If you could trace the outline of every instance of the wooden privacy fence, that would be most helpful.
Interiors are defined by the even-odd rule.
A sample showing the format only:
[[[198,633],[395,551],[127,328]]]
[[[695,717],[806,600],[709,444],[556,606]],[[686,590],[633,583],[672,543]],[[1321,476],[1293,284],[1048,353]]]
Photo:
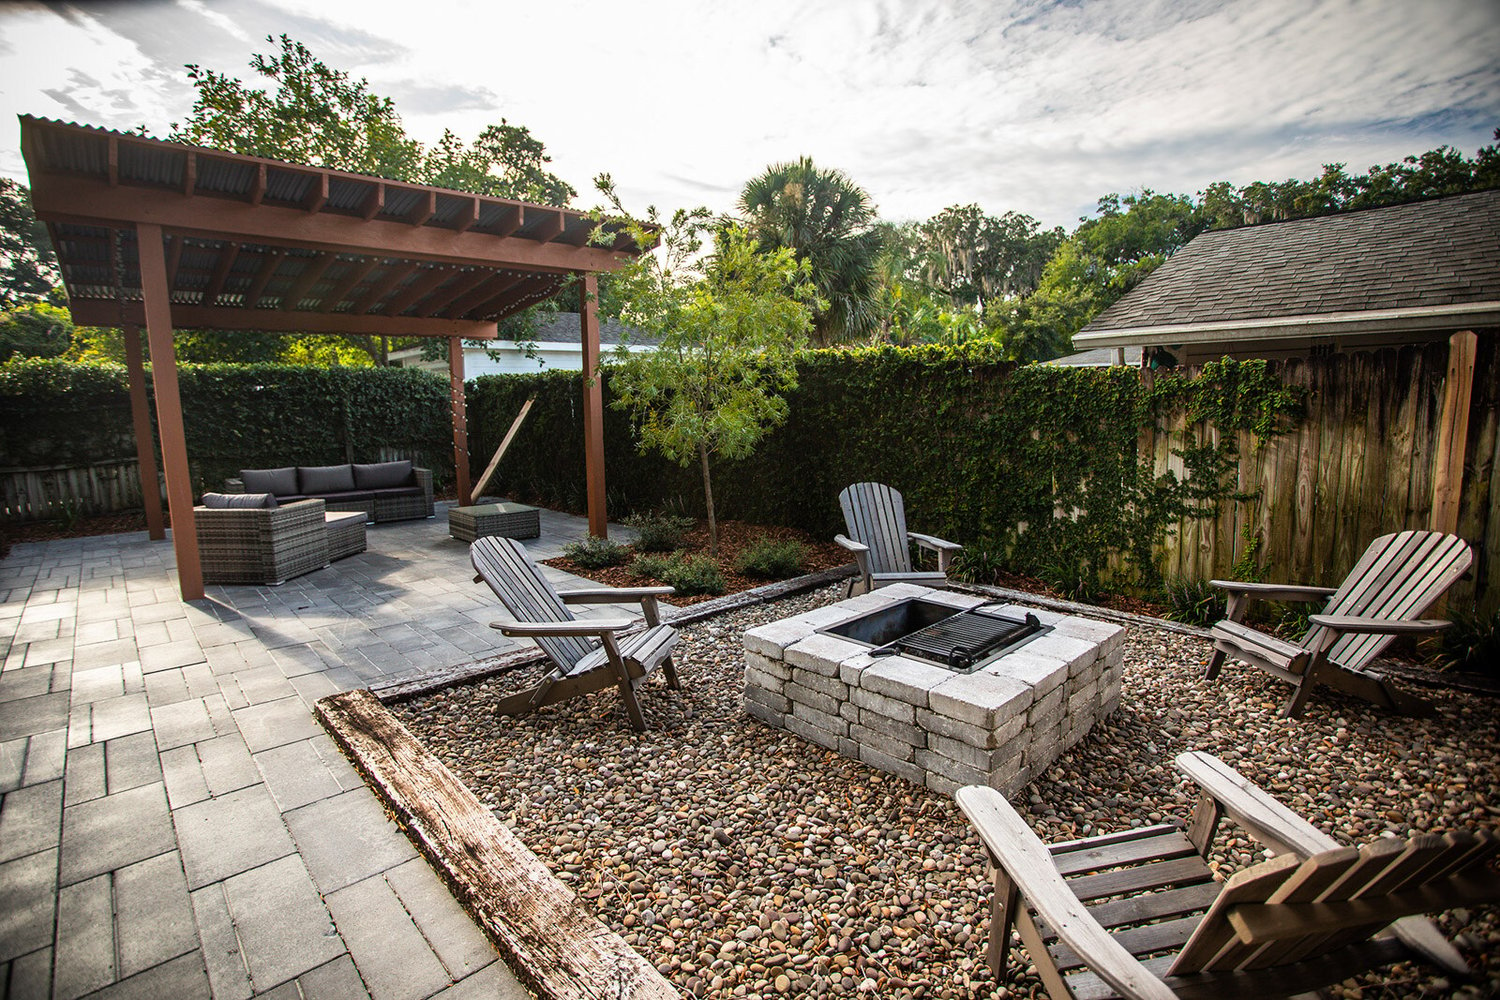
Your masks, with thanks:
[[[141,508],[143,503],[137,460],[132,458],[97,462],[84,466],[60,466],[0,469],[0,494],[3,498],[3,518],[7,521],[29,521],[72,517],[83,514],[99,514]]]
[[[1307,390],[1307,418],[1287,435],[1262,442],[1242,432],[1236,489],[1259,496],[1251,502],[1222,501],[1216,519],[1183,521],[1162,551],[1166,576],[1194,580],[1228,576],[1250,547],[1266,581],[1334,585],[1345,575],[1371,539],[1386,532],[1431,528],[1437,445],[1449,347],[1447,343],[1279,362],[1283,383]],[[1458,534],[1476,548],[1476,563],[1470,577],[1453,588],[1453,603],[1461,605],[1476,597],[1484,611],[1500,606],[1500,589],[1491,581],[1500,546],[1500,432],[1500,371],[1493,337],[1482,339],[1469,409],[1463,482],[1459,498]],[[1155,455],[1155,470],[1181,472],[1182,462],[1171,451],[1215,431],[1180,420],[1158,432],[1142,431],[1142,455]]]

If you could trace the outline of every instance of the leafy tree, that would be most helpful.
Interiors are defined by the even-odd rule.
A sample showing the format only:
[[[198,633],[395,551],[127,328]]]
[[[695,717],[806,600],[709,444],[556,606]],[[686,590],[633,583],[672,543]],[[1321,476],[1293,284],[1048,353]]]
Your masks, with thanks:
[[[61,280],[55,252],[44,224],[38,220],[32,208],[28,189],[16,181],[0,178],[0,309],[11,309],[20,304],[44,299]]]
[[[65,354],[72,344],[74,325],[68,310],[47,302],[32,302],[0,315],[0,363],[15,357],[57,357]]]
[[[545,146],[525,128],[502,121],[483,130],[471,146],[449,131],[430,150],[406,134],[392,99],[374,94],[366,81],[328,67],[303,44],[283,35],[268,38],[280,51],[252,56],[250,67],[271,86],[259,90],[231,76],[189,64],[188,75],[198,94],[188,119],[172,126],[171,139],[240,153],[509,198],[566,206],[577,193],[572,187],[545,169]],[[345,345],[359,349],[378,366],[389,363],[390,338],[343,334],[341,347],[325,337],[290,340],[274,352],[278,359],[309,358],[349,358]],[[271,348],[240,335],[219,341],[206,334],[188,346],[188,356],[198,360],[267,360]],[[218,342],[227,352],[200,358]]]
[[[795,351],[804,345],[818,303],[807,261],[800,261],[789,247],[761,251],[744,228],[733,226],[717,231],[712,254],[698,258],[709,213],[703,208],[691,213],[679,211],[664,235],[661,249],[624,269],[615,283],[623,320],[662,339],[657,350],[632,356],[623,350],[610,378],[617,405],[632,412],[643,451],[654,449],[685,466],[697,459],[702,473],[712,555],[718,555],[716,512],[710,470],[714,458],[746,458],[769,429],[785,421],[788,409],[784,394],[796,386]]]
[[[1027,294],[1036,288],[1043,267],[1065,237],[1061,228],[1043,232],[1035,218],[1012,211],[998,217],[989,216],[974,204],[947,208],[919,226],[918,252],[922,279],[929,287],[948,296],[954,304],[971,304],[981,308],[993,298]]]
[[[761,250],[788,249],[809,266],[813,282],[824,305],[815,313],[813,339],[820,345],[864,337],[879,327],[875,265],[881,249],[874,208],[867,193],[841,171],[816,167],[810,158],[802,157],[799,161],[774,165],[746,185],[738,203],[750,234]]]

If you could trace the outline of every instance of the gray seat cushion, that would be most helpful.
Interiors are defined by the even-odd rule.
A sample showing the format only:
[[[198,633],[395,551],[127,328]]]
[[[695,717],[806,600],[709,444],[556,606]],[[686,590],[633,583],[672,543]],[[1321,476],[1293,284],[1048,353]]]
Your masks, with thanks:
[[[276,508],[278,504],[277,496],[269,493],[253,493],[237,494],[205,493],[202,497],[202,506],[209,509],[249,509]]]
[[[250,469],[240,470],[240,478],[244,485],[247,493],[271,493],[280,496],[290,495],[299,493],[296,466],[270,469]]]
[[[298,491],[307,495],[316,496],[355,490],[355,486],[352,466],[348,464],[319,467],[297,467]]]
[[[412,464],[409,460],[391,462],[353,465],[354,484],[356,488],[370,490],[383,489],[413,485],[415,481]]]

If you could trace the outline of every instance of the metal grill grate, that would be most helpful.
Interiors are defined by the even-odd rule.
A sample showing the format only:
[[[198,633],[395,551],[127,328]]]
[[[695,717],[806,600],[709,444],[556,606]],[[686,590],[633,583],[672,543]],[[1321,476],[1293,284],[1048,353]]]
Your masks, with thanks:
[[[969,671],[991,654],[1018,643],[1040,631],[1042,627],[1035,615],[1028,614],[1022,619],[971,609],[922,628],[873,651],[872,655],[889,655],[900,652],[934,661],[956,671]]]

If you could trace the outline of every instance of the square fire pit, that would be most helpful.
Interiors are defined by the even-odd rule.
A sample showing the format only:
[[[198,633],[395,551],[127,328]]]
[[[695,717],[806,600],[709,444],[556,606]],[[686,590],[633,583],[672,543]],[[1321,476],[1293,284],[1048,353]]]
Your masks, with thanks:
[[[746,662],[744,708],[752,716],[874,767],[947,794],[965,783],[988,784],[1012,796],[1118,706],[1123,672],[1123,627],[1082,618],[995,604],[978,597],[899,584],[748,631],[744,638]],[[965,622],[986,626],[997,616],[1022,626],[991,649],[977,649],[969,632],[952,630]],[[914,631],[937,635],[936,647],[904,643]]]

